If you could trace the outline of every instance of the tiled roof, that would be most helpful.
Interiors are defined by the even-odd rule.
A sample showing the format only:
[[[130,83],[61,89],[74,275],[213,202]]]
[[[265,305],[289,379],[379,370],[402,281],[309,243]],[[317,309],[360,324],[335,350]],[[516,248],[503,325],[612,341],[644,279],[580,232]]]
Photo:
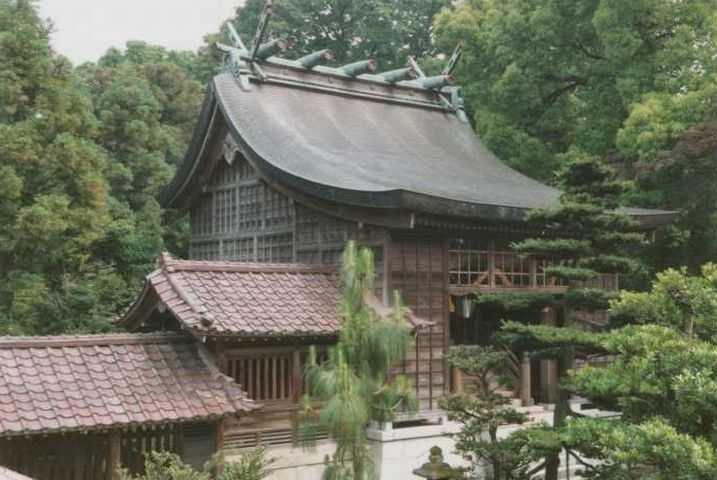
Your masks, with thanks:
[[[336,336],[340,330],[339,307],[340,294],[335,267],[310,265],[177,260],[165,253],[160,257],[159,268],[149,275],[144,292],[121,320],[131,325],[147,302],[159,302],[186,328],[203,335],[226,335],[252,337],[291,337]],[[379,315],[385,315],[388,309],[373,297],[372,305]],[[407,320],[416,327],[427,325],[409,313]]]
[[[118,334],[112,335],[59,336],[55,337],[0,337],[0,436],[24,435],[68,431],[119,428],[142,424],[155,424],[216,419],[249,411],[255,407],[238,385],[220,373],[200,344],[188,336],[161,334]]]
[[[160,268],[149,275],[148,280],[161,301],[184,326],[202,333],[220,335],[226,334],[252,336],[310,336],[335,335],[339,328],[338,303],[340,295],[337,285],[335,267],[329,267],[289,264],[270,264],[176,260],[164,253],[160,260]]]

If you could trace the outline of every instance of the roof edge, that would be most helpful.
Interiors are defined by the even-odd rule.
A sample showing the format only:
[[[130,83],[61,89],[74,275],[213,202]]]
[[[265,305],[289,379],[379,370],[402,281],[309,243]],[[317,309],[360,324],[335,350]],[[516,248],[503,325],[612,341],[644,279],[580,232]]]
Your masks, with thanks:
[[[54,336],[20,337],[0,337],[0,349],[9,349],[69,347],[116,345],[141,345],[163,343],[186,343],[194,341],[193,337],[175,333],[157,333],[134,333],[102,334]]]

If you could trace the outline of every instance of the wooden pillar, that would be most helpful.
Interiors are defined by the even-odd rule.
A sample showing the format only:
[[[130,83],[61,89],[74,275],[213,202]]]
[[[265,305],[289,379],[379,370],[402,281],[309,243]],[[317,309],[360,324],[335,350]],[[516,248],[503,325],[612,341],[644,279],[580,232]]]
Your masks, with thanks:
[[[452,366],[451,369],[453,393],[459,395],[463,393],[463,375],[461,370],[457,366]]]
[[[549,403],[554,403],[558,400],[557,395],[558,379],[557,360],[540,360],[541,378],[542,397]],[[545,307],[541,312],[541,324],[555,327],[556,321],[556,313],[553,307]]]
[[[294,402],[296,403],[300,400],[302,385],[301,379],[302,375],[300,361],[300,351],[297,346],[292,353],[292,397]]]
[[[496,286],[495,277],[495,272],[496,268],[495,261],[496,260],[495,255],[495,248],[494,241],[491,241],[490,247],[488,255],[489,282],[490,287],[493,288]]]
[[[106,477],[107,480],[119,480],[120,456],[120,436],[119,432],[112,432],[109,436],[109,447],[108,449]]]
[[[520,392],[521,404],[525,407],[533,405],[532,393],[531,388],[532,388],[531,381],[531,361],[528,353],[524,352],[522,357],[521,370],[521,379],[520,377],[521,388]]]
[[[219,420],[215,425],[215,453],[221,454],[224,447],[224,420]],[[224,458],[220,455],[217,463],[215,469],[215,473],[218,477],[223,472],[224,466]]]
[[[532,288],[536,288],[537,286],[537,260],[534,258],[529,258],[528,261],[529,261],[530,279],[530,287]]]

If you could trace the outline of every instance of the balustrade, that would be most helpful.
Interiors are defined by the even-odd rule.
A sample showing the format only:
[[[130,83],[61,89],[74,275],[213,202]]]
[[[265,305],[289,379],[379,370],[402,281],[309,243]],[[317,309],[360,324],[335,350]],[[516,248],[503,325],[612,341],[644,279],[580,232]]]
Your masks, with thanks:
[[[453,249],[448,251],[449,263],[449,286],[455,288],[482,289],[510,289],[531,288],[536,289],[565,289],[569,282],[550,275],[546,271],[546,267],[569,264],[571,260],[558,258],[532,258],[520,255],[511,251],[476,250],[468,249]],[[614,290],[618,289],[618,275],[607,274],[590,281],[580,282],[580,286]]]

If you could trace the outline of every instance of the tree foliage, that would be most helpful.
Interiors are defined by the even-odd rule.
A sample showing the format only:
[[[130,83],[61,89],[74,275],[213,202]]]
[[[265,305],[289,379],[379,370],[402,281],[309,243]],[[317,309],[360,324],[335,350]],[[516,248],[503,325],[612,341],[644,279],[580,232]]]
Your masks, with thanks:
[[[587,478],[661,479],[676,478],[712,478],[716,473],[717,411],[714,407],[717,397],[717,344],[714,336],[715,320],[714,309],[717,304],[717,288],[714,265],[706,265],[701,276],[691,277],[684,271],[669,270],[660,274],[648,293],[622,292],[619,298],[612,302],[613,311],[635,324],[601,335],[597,340],[604,350],[615,357],[606,367],[586,367],[575,372],[566,383],[569,389],[589,399],[594,405],[621,413],[619,419],[585,419],[569,421],[563,432],[563,443],[587,456],[601,461],[587,471]]]
[[[550,180],[555,170],[568,161],[587,156],[607,157],[625,177],[639,181],[628,196],[643,207],[668,208],[683,211],[678,223],[660,238],[650,258],[655,271],[685,263],[693,271],[717,256],[714,174],[714,127],[717,92],[717,20],[713,0],[650,0],[625,2],[593,0],[562,1],[472,0],[457,3],[438,14],[435,26],[438,46],[446,52],[459,41],[464,43],[464,57],[456,73],[481,138],[502,159],[533,177]]]
[[[334,54],[336,64],[343,64],[369,58],[375,58],[382,70],[404,67],[408,56],[419,58],[429,57],[438,53],[433,41],[433,17],[440,9],[450,3],[446,0],[343,0],[337,1],[315,0],[288,0],[275,3],[273,16],[270,25],[270,31],[273,36],[285,38],[291,42],[291,51],[285,55],[289,58],[296,58],[321,49],[331,49]],[[249,0],[237,9],[235,17],[230,20],[247,45],[251,44],[265,1],[261,0]],[[211,36],[212,41],[218,36]]]
[[[228,462],[220,453],[216,455],[200,470],[196,469],[189,465],[185,464],[179,456],[170,452],[152,451],[145,456],[144,473],[140,475],[131,475],[126,471],[120,471],[120,480],[262,480],[270,474],[269,468],[275,459],[266,457],[266,450],[263,446],[245,452]]]
[[[476,124],[484,139],[499,155],[524,171],[548,178],[563,154],[605,155],[620,147],[630,156],[636,147],[644,152],[661,148],[698,116],[704,105],[697,99],[711,83],[715,65],[714,6],[710,0],[620,2],[592,0],[562,1],[473,0],[456,3],[453,8],[444,10],[435,21],[439,44],[446,50],[459,41],[464,42],[466,54],[457,75],[465,89],[467,100],[476,113]],[[684,117],[683,122],[674,122],[675,116]],[[659,110],[663,121],[655,122]]]
[[[38,17],[35,2],[2,0],[0,8],[0,150],[0,332],[18,334],[103,331],[111,329],[110,320],[131,301],[167,237],[170,249],[183,252],[186,224],[162,213],[155,197],[162,185],[167,182],[187,143],[201,99],[201,85],[184,72],[182,62],[190,62],[192,58],[139,42],[130,42],[123,53],[113,48],[96,64],[85,64],[77,69],[50,48],[50,27]]]
[[[498,391],[500,387],[509,384],[507,352],[488,347],[459,346],[451,349],[447,356],[447,361],[452,367],[460,369],[474,380],[463,394],[447,396],[441,400],[440,406],[447,412],[449,420],[458,422],[462,425],[455,437],[456,451],[471,462],[471,472],[474,476],[487,465],[494,480],[509,480],[525,478],[536,458],[526,454],[527,446],[514,437],[498,438],[498,428],[507,424],[521,424],[527,421],[527,416],[510,406],[510,400]]]

